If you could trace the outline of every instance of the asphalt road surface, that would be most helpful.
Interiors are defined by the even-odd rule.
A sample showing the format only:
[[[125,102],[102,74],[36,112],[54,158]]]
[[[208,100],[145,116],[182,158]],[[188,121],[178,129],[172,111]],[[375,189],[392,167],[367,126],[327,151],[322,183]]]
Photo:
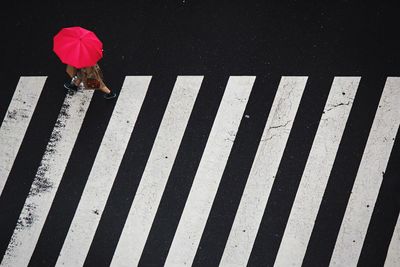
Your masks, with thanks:
[[[400,132],[400,39],[398,33],[399,6],[362,1],[307,1],[184,1],[127,1],[123,3],[98,1],[37,3],[7,3],[1,9],[2,51],[0,115],[0,266],[295,266],[400,266]],[[90,90],[70,94],[62,87],[67,78],[65,67],[52,51],[53,37],[62,27],[79,26],[94,31],[104,44],[104,56],[100,61],[107,85],[119,95],[116,99],[105,100],[101,92]]]

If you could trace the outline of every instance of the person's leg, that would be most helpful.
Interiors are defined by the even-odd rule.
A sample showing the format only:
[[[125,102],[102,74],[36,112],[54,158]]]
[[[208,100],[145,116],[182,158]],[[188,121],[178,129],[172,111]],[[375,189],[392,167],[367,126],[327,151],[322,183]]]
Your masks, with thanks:
[[[71,91],[77,91],[78,87],[77,87],[79,84],[81,82],[76,79],[73,78],[76,76],[77,70],[76,68],[70,65],[67,65],[66,70],[67,74],[71,77],[71,81],[70,82],[66,82],[64,85],[65,88]]]
[[[111,90],[104,84],[100,86],[99,90],[107,94],[111,93]]]
[[[103,81],[100,81],[100,86],[99,90],[105,93],[104,96],[104,98],[108,99],[115,98],[116,96],[116,94],[109,89],[104,83]]]

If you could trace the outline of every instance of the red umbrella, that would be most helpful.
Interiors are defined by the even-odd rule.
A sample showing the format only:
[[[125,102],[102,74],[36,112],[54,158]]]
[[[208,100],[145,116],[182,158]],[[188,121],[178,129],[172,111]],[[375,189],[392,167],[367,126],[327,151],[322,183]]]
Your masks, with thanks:
[[[96,64],[98,60],[102,58],[102,49],[103,45],[102,43],[93,32],[80,27],[71,27],[62,29],[54,36],[53,43],[53,50],[61,60],[65,64],[71,65],[77,68],[80,68],[92,66]]]

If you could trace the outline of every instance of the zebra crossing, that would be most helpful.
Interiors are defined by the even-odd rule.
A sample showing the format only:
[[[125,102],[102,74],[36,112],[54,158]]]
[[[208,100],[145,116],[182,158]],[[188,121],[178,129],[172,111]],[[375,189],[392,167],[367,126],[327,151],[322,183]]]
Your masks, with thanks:
[[[183,79],[177,79],[169,101],[145,168],[142,177],[127,218],[111,264],[113,266],[120,266],[126,264],[137,264],[148,234],[169,175],[188,121],[192,108],[200,87],[203,77],[186,77]],[[182,99],[187,100],[181,104]],[[135,240],[134,245],[130,240]],[[135,215],[140,214],[140,216]]]
[[[121,160],[141,106],[143,100],[151,77],[138,77],[131,79],[127,77],[122,91],[115,108],[108,127],[102,141],[101,147],[98,152],[76,212],[56,265],[77,266],[82,265],[85,259],[86,253],[89,247],[104,207],[106,203],[107,197],[111,188]],[[131,103],[130,99],[135,99],[136,102]],[[74,258],[69,256],[74,254]],[[110,158],[112,160],[109,165]]]
[[[138,179],[134,194],[124,203],[128,208],[118,221],[121,230],[107,229],[116,235],[116,240],[107,251],[108,263],[101,261],[103,265],[122,266],[147,266],[146,259],[155,227],[165,206],[163,201],[169,189],[169,180],[178,164],[186,133],[190,130],[192,117],[196,115],[201,101],[210,96],[202,93],[205,87],[210,87],[206,76],[177,76],[172,89],[163,93],[167,95],[160,122],[153,140],[149,135],[146,140],[152,144],[142,166],[131,167],[142,171],[135,177],[129,172],[125,172],[127,161],[131,143],[139,143],[145,140],[133,138],[139,127],[157,77],[147,76],[126,76],[104,133],[98,133],[102,138],[93,162],[84,166],[89,171],[84,184],[71,218],[62,227],[67,231],[55,247],[57,255],[50,255],[43,265],[72,266],[93,265],[93,256],[102,253],[95,248],[99,242],[102,224],[115,207],[111,200],[115,198],[113,191],[122,179]],[[233,221],[227,223],[228,232],[222,253],[210,265],[228,266],[269,265],[252,255],[262,224],[263,216],[267,210],[270,196],[279,177],[279,172],[298,112],[311,76],[281,76],[277,88],[262,88],[257,84],[257,76],[230,76],[215,103],[216,111],[215,116],[205,118],[212,123],[195,166],[187,167],[193,169],[193,177],[183,201],[184,205],[172,230],[174,236],[163,243],[163,255],[152,255],[161,265],[170,266],[202,265],[199,254],[207,254],[207,246],[202,246],[208,230],[223,178],[234,150],[233,146],[239,143],[240,126],[252,117],[246,113],[256,87],[261,91],[272,90],[274,97],[270,109],[264,111],[267,115],[257,150],[248,174]],[[301,266],[307,256],[308,245],[327,189],[342,140],[363,77],[334,77],[330,87],[325,89],[327,96],[315,135],[301,177],[289,217],[285,224],[278,251],[264,251],[276,266]],[[25,201],[14,224],[6,227],[14,229],[12,234],[1,233],[1,240],[6,246],[1,247],[1,266],[32,266],[39,257],[39,246],[46,247],[43,241],[49,221],[55,216],[52,205],[63,186],[62,181],[69,178],[66,173],[80,134],[91,129],[83,127],[92,102],[93,90],[66,96],[36,172],[32,177],[28,194],[22,197]],[[356,266],[359,258],[382,183],[387,175],[398,176],[400,172],[385,173],[388,164],[394,158],[399,145],[397,136],[400,123],[400,77],[387,77],[383,88],[369,88],[383,91],[370,129],[365,129],[369,134],[346,209],[328,266]],[[21,77],[0,129],[0,194],[8,190],[7,183],[19,150],[42,90],[46,88],[46,77]],[[398,220],[387,250],[384,266],[400,266],[398,247],[400,246]],[[6,211],[1,211],[1,226],[5,225]],[[0,205],[7,206],[7,200],[0,195]]]
[[[69,157],[91,99],[93,91],[87,91],[76,96],[67,95],[63,104],[58,118],[41,162],[34,179],[17,224],[10,242],[9,248],[13,247],[4,257],[2,263],[6,266],[10,265],[25,266],[28,264],[34,248],[46,218],[60,182]],[[29,222],[34,219],[34,223]],[[30,227],[23,227],[27,225]]]
[[[300,103],[301,97],[305,88],[307,77],[297,77],[290,79],[283,77],[270,112],[270,120],[267,121],[253,165],[249,175],[229,237],[227,243],[224,253],[221,260],[221,265],[239,264],[246,265],[248,259],[250,255],[251,249],[257,233],[257,229],[262,217],[274,179],[278,170],[279,164],[296,114]]]
[[[398,120],[399,114],[395,107],[399,103],[399,99],[393,98],[396,93],[397,89],[396,85],[400,80],[393,78],[387,80],[370,133],[351,194],[333,253],[331,261],[331,266],[355,265],[359,256],[375,202],[382,182],[382,178],[387,166],[394,140],[399,127]],[[364,189],[369,187],[369,191]]]
[[[0,169],[0,195],[4,187],[6,179],[8,176],[23,138],[33,112],[35,108],[45,81],[47,77],[21,77],[13,96],[13,100],[7,111],[7,115],[5,116],[0,129],[1,133],[0,146],[1,147],[0,154],[0,160],[2,165]],[[28,87],[30,91],[26,92]]]
[[[307,240],[311,233],[313,223],[315,219],[324,189],[326,186],[334,160],[352,104],[358,85],[359,78],[335,78],[322,115],[321,119],[300,183],[292,209],[288,220],[275,263],[277,266],[300,265],[307,246]],[[302,225],[300,230],[298,225]]]

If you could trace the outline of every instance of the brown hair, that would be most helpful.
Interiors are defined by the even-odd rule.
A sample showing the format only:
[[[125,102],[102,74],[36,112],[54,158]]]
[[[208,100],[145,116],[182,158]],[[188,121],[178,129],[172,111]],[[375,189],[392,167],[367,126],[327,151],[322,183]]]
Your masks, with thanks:
[[[89,88],[92,87],[88,85],[88,79],[91,80],[95,79],[96,80],[100,82],[100,86],[102,86],[104,84],[103,79],[103,75],[101,70],[97,63],[96,65],[79,69],[77,74],[79,79],[82,81],[86,88]]]
[[[100,68],[96,63],[96,65],[88,67],[81,69],[81,72],[82,70],[84,76],[87,76],[84,78],[94,78],[100,80],[104,79]]]

